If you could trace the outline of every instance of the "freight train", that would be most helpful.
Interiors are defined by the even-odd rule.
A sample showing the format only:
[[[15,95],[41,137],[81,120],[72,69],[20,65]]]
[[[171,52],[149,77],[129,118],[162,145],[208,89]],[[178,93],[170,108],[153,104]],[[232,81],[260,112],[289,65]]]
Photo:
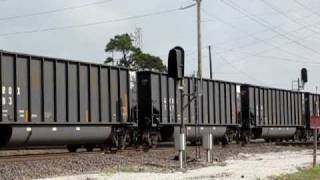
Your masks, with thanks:
[[[148,71],[137,72],[138,86],[138,95],[139,115],[138,122],[148,131],[153,130],[153,134],[158,136],[158,139],[172,139],[179,131],[181,120],[181,113],[184,113],[184,121],[186,128],[186,133],[188,141],[195,141],[205,134],[211,133],[214,139],[219,140],[224,144],[234,140],[245,144],[250,142],[250,139],[264,139],[268,142],[271,141],[294,140],[305,141],[311,138],[312,132],[310,129],[310,118],[313,116],[318,116],[320,111],[320,95],[303,92],[294,91],[239,83],[206,79],[197,79],[188,77],[184,78],[184,90],[185,94],[181,95],[177,82],[170,78],[165,74]],[[184,98],[184,105],[185,109],[181,110],[180,106],[181,98]],[[199,98],[195,98],[199,92],[200,92]]]
[[[3,51],[0,51],[0,82],[2,89],[1,97],[0,136],[0,147],[5,148],[10,147],[17,148],[31,146],[45,146],[62,145],[67,147],[69,151],[74,151],[83,146],[89,151],[98,146],[123,148],[127,145],[143,143],[147,145],[152,145],[158,142],[171,140],[178,131],[182,120],[186,124],[187,139],[192,142],[197,141],[200,136],[210,132],[216,140],[220,140],[225,144],[234,139],[246,143],[252,138],[263,138],[268,141],[279,140],[302,140],[310,137],[310,131],[309,120],[311,116],[318,115],[320,107],[319,100],[320,95],[258,86],[238,83],[206,79],[201,80],[191,77],[185,77],[183,91],[179,87],[177,82],[164,73],[149,71],[134,71],[125,68],[63,59]],[[184,102],[181,107],[181,98]]]

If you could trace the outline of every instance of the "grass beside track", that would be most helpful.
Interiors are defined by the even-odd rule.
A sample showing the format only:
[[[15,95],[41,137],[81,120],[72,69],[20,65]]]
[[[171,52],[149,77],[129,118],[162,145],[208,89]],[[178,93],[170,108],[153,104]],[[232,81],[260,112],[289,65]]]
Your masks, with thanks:
[[[302,170],[296,173],[292,174],[284,175],[277,178],[275,179],[280,180],[320,180],[320,166],[316,166],[315,168],[305,169]]]

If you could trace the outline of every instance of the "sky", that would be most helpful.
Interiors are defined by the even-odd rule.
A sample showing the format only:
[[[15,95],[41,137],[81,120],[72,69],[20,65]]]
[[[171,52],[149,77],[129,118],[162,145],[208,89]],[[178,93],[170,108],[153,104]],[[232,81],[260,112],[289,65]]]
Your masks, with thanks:
[[[30,0],[26,1],[18,0],[0,0],[0,49],[19,52],[85,61],[102,63],[108,55],[104,51],[106,43],[117,34],[128,33],[133,33],[136,28],[142,28],[142,49],[146,52],[161,57],[166,65],[168,51],[176,45],[182,46],[186,52],[186,67],[185,74],[190,75],[197,71],[196,11],[195,7],[182,10],[178,9],[195,3],[191,0],[52,0]],[[213,73],[215,79],[289,89],[292,87],[292,80],[296,80],[300,75],[300,68],[307,67],[309,74],[309,82],[305,85],[306,91],[315,91],[316,86],[320,86],[320,1],[315,0],[202,0],[202,41],[203,77],[209,77],[209,67],[208,46],[212,45]]]

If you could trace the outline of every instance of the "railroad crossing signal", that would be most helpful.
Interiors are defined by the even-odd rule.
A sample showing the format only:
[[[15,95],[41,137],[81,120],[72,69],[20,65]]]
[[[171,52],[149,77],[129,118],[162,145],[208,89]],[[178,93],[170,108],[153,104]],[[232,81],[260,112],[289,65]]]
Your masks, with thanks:
[[[181,47],[177,46],[169,51],[168,64],[168,76],[177,80],[179,80],[183,79],[184,75],[184,58],[185,54],[184,53],[184,49]]]
[[[306,70],[306,68],[302,68],[301,71],[301,79],[303,83],[304,85],[304,83],[308,82],[307,68]]]

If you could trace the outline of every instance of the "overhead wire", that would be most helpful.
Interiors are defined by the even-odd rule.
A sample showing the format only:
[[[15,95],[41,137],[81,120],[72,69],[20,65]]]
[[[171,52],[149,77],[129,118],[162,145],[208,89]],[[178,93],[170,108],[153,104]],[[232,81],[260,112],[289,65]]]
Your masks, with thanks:
[[[181,10],[180,8],[174,8],[172,9],[171,9],[159,11],[148,13],[137,15],[120,18],[105,20],[88,23],[79,24],[73,25],[62,26],[46,28],[30,30],[23,31],[19,31],[4,33],[0,33],[0,37],[15,35],[26,34],[51,31],[66,29],[80,28],[85,27],[98,25],[103,24],[113,23],[131,20],[143,18],[153,16],[157,16],[159,15],[171,13]]]
[[[302,61],[296,60],[289,58],[285,58],[270,56],[259,56],[258,54],[246,53],[244,53],[248,55],[245,57],[252,56],[262,58],[271,58],[272,60],[277,59],[284,61],[296,63],[301,63],[305,64],[306,63],[318,65],[320,64],[319,62],[315,62],[311,61],[312,62],[306,61]],[[232,65],[233,69],[234,69],[243,74],[251,79],[253,79],[257,82],[259,82],[260,81],[255,78],[252,78],[252,76],[236,67],[229,61],[225,58],[223,58],[228,64]],[[308,25],[296,29],[293,31],[288,33],[293,33],[304,29],[308,27]],[[295,54],[288,51],[284,51],[292,55],[297,56],[299,54]],[[280,36],[279,34],[276,35],[268,39],[273,39]],[[271,49],[278,49],[282,47],[271,45],[274,47]],[[226,24],[230,26],[230,24],[220,19],[220,21],[224,22],[224,24]],[[308,38],[309,36],[305,37],[300,39],[303,39]],[[231,25],[231,27],[233,27],[234,28],[236,26]],[[264,41],[256,41],[259,42],[266,42]],[[287,43],[294,43],[291,41]],[[205,46],[203,49],[206,48]],[[191,52],[189,55],[192,54]],[[206,12],[205,10],[204,12]],[[268,50],[270,50],[269,48]],[[265,49],[264,51],[266,51]]]
[[[242,74],[243,74],[251,79],[254,79],[256,81],[260,81],[258,80],[247,73],[241,70],[234,65],[224,57],[220,57],[223,59],[235,69]],[[262,58],[271,58],[275,59],[276,58],[286,61],[298,63],[305,63],[305,62],[294,60],[287,58],[270,57],[266,56],[260,56]],[[222,19],[218,19],[221,20],[219,21],[230,26],[234,28],[235,28],[235,26],[231,24],[231,25],[223,20]],[[258,57],[258,55],[253,54],[249,53],[246,53],[251,56],[255,56]],[[272,44],[271,45],[278,49],[282,47],[280,47]],[[307,63],[320,64],[319,62],[309,62]],[[260,42],[267,42],[262,40],[262,41],[258,38],[254,37],[254,38],[259,40]],[[283,51],[290,54],[290,55],[294,55],[292,53],[288,51]],[[279,36],[283,36],[282,34],[278,33],[277,32],[277,37]],[[293,40],[289,42],[296,42]],[[294,54],[295,56],[298,54]],[[303,27],[305,28],[308,26]]]
[[[271,47],[273,48],[265,49],[256,53],[253,54],[256,55],[257,55],[257,56],[261,54],[265,53],[272,50],[280,50],[276,47]],[[242,48],[241,47],[237,49],[233,48],[229,49],[222,53],[232,53],[234,51],[240,51],[238,50]],[[309,64],[315,64],[313,60],[303,56],[300,57],[304,57],[302,58],[309,61],[302,61]],[[307,36],[300,38],[297,40],[301,40],[309,38],[313,36],[314,35],[307,35]],[[284,42],[286,43],[282,43],[280,46],[291,44],[293,42]]]
[[[263,29],[265,30],[255,32],[250,34],[246,32],[247,35],[238,38],[232,41],[231,42],[236,41],[250,37],[254,36],[255,35],[261,35],[263,33],[271,31],[268,29]],[[315,26],[318,24],[308,24],[308,25],[300,27],[292,31],[286,32],[288,34],[292,34],[305,29],[309,27],[307,26]],[[281,24],[274,27],[275,29],[279,29],[283,28],[286,24]],[[270,40],[279,37],[278,33],[270,38],[264,40]],[[225,41],[217,43],[218,45],[229,43],[230,41],[229,40],[225,40]],[[304,17],[302,18],[308,18],[312,16],[313,15],[309,15]],[[221,22],[225,24],[230,24],[231,23],[227,23],[227,21]],[[259,41],[256,43],[261,43],[264,41]],[[211,16],[212,16],[211,12],[210,14],[207,14]],[[212,17],[215,18],[217,18],[217,16]],[[220,17],[218,21],[220,21],[221,18]],[[320,24],[320,21],[317,23]],[[231,25],[227,25],[229,26]]]
[[[317,65],[320,63],[316,62],[312,61],[314,60],[308,61],[295,60],[288,58],[271,57],[270,58],[282,60],[290,62],[298,63],[302,64],[302,63],[306,64],[310,64]],[[249,55],[249,56],[260,57],[267,57],[265,56],[261,56],[260,54],[264,53],[271,50],[275,49],[277,48],[272,48],[270,49],[264,50],[257,53],[245,53]],[[275,9],[275,7],[274,7],[268,3],[264,3],[266,4],[271,8],[279,13],[283,14],[280,11]],[[282,14],[287,18],[295,22],[296,24],[301,25],[301,24],[292,19],[286,15]],[[305,39],[310,37],[310,34],[309,36],[303,37],[304,38],[299,38],[299,40]],[[233,51],[235,50],[230,48],[228,52]],[[283,44],[288,44],[293,42],[287,42]],[[316,34],[318,32],[311,31],[314,32]],[[307,59],[309,58],[305,58],[303,59]],[[314,34],[311,35],[312,37]],[[244,60],[247,61],[249,60]],[[261,0],[263,1],[265,0]]]
[[[288,15],[277,8],[268,1],[264,0],[259,0],[262,2],[271,9],[284,17],[290,21],[298,25],[305,25],[305,23],[303,23],[292,18]],[[307,27],[308,30],[316,34],[317,35],[319,35],[320,31],[316,31],[312,29],[309,27]],[[314,28],[317,26],[313,26]]]
[[[230,62],[227,58],[220,56],[220,59],[224,60],[224,61],[230,65],[233,69],[241,74],[254,81],[257,83],[264,85],[266,85],[266,83],[260,80],[259,80],[256,78],[249,74],[244,71],[243,71],[239,68]]]
[[[278,37],[280,36],[278,34],[272,37],[267,39],[263,39],[253,36],[251,37],[258,41],[251,43],[247,43],[246,45],[239,47],[242,48],[247,47],[258,44],[259,43],[265,43],[273,47],[272,49],[276,49],[286,53],[286,54],[290,54],[289,55],[301,58],[305,58],[308,59],[306,57],[302,56],[299,54],[294,53],[287,50],[280,46],[275,45],[268,41]],[[236,29],[237,29],[238,32],[241,32],[245,34],[248,34],[248,32],[244,31],[236,26],[229,23],[220,18],[215,16],[215,18],[222,22],[224,24],[231,27],[231,28]],[[300,30],[305,28],[305,26],[300,28],[294,30],[294,31],[288,33],[293,33]],[[203,10],[203,12],[210,16],[210,14],[205,10]],[[290,42],[292,42],[291,40]]]
[[[250,37],[251,38],[255,39],[255,38],[251,36],[258,35],[259,35],[262,33],[268,32],[270,31],[269,29],[265,29],[261,31],[259,31],[252,33],[249,34],[248,32],[242,30],[222,19],[216,16],[213,16],[210,12],[210,14],[205,10],[203,8],[203,12],[209,16],[216,19],[218,21],[219,21],[224,24],[233,28],[234,29],[238,29],[237,33],[239,31],[247,35],[244,35],[244,36],[230,42],[236,41]],[[256,41],[245,44],[237,48],[240,49],[248,47],[262,43],[266,42],[264,41],[269,41],[274,39],[280,37],[277,33],[276,35],[272,36],[269,38],[260,40],[256,39]],[[300,27],[295,29],[291,31],[285,32],[288,34],[292,34],[301,31],[305,29],[309,26],[315,26],[319,24],[320,24],[320,20],[319,22]],[[228,43],[230,43],[229,39],[224,41],[219,43],[215,43],[215,45],[220,45]],[[302,38],[298,38],[298,40],[303,40],[309,38],[313,36],[313,34]],[[186,54],[186,56],[188,56],[192,55],[197,51],[195,50],[190,53]],[[274,28],[278,29],[282,28],[285,24],[277,26]],[[267,51],[272,50],[277,48],[278,50],[278,46],[276,46],[276,47],[268,49]],[[287,42],[286,44],[293,43],[291,42]],[[306,16],[305,18],[312,16],[311,14],[310,16]],[[236,48],[234,48],[233,48],[228,51],[230,51]],[[302,55],[296,54],[297,56],[301,56]],[[205,46],[203,49],[206,48]]]
[[[307,10],[313,14],[320,17],[320,13],[319,13],[316,11],[315,11],[311,8],[305,5],[297,0],[293,0],[294,2],[304,9]]]
[[[253,53],[236,50],[233,50],[233,53],[237,53],[246,54],[246,55],[260,58],[266,58],[270,60],[280,60],[290,62],[301,64],[305,64],[320,65],[320,62],[316,61],[306,61],[289,58],[283,57],[272,56],[264,55],[260,55]],[[242,60],[244,61],[236,62],[236,64],[240,64],[241,63],[246,62],[246,60]],[[223,54],[226,52],[218,52],[215,54]]]
[[[261,13],[251,14],[254,16],[265,16],[274,15],[277,13],[273,12],[268,12],[270,13]],[[245,18],[247,18],[247,17],[243,15],[241,16],[236,16],[227,18],[229,17],[226,18],[229,20],[233,20],[231,21],[236,20],[237,20]],[[283,12],[288,14],[292,12],[296,12],[296,10],[290,10]],[[215,20],[213,19],[209,20],[205,21],[207,22],[210,22]],[[307,11],[309,10],[305,10],[303,11]]]
[[[78,9],[91,6],[96,5],[104,4],[113,1],[111,0],[104,0],[100,1],[97,1],[92,3],[88,3],[80,5],[74,5],[72,6],[55,9],[44,11],[37,12],[33,13],[19,15],[3,17],[0,17],[0,21],[5,21],[17,19],[21,19],[24,18],[37,16],[49,14],[60,12],[68,11],[71,10]]]
[[[272,24],[271,24],[263,19],[256,17],[251,16],[246,10],[238,6],[238,5],[231,1],[227,0],[223,0],[220,2],[222,2],[228,6],[242,14],[246,15],[248,18],[249,19],[258,24],[264,27],[269,29],[273,32],[281,36],[289,41],[291,41],[295,44],[314,53],[318,55],[320,55],[320,52],[314,49],[309,47],[298,41],[288,36],[284,33],[278,31],[274,29],[273,30]]]
[[[252,35],[257,34],[259,34],[270,31],[270,29],[263,29],[265,30],[254,32],[256,33],[252,33]],[[217,21],[221,21],[215,17],[217,16],[215,14],[213,18],[212,15],[213,17],[212,13],[210,14],[211,18],[208,18],[212,20],[212,21],[216,20]],[[286,25],[287,24],[281,24],[274,26],[275,29],[279,29]],[[311,13],[306,16],[304,16],[298,19],[305,19],[310,17],[313,16],[313,13]],[[292,10],[287,10],[289,11],[285,11],[284,13],[288,13],[294,11]],[[241,16],[237,18],[243,18],[243,17],[247,18],[247,16]],[[245,36],[246,37],[237,38],[239,39],[246,38],[249,36]],[[255,16],[259,16],[259,14],[252,14]],[[230,18],[232,19],[236,19],[235,16],[234,18]],[[223,20],[226,22],[227,22],[227,20]],[[307,10],[306,10],[306,11],[310,12]],[[274,14],[276,13],[271,13]],[[224,43],[226,42],[221,42]]]

